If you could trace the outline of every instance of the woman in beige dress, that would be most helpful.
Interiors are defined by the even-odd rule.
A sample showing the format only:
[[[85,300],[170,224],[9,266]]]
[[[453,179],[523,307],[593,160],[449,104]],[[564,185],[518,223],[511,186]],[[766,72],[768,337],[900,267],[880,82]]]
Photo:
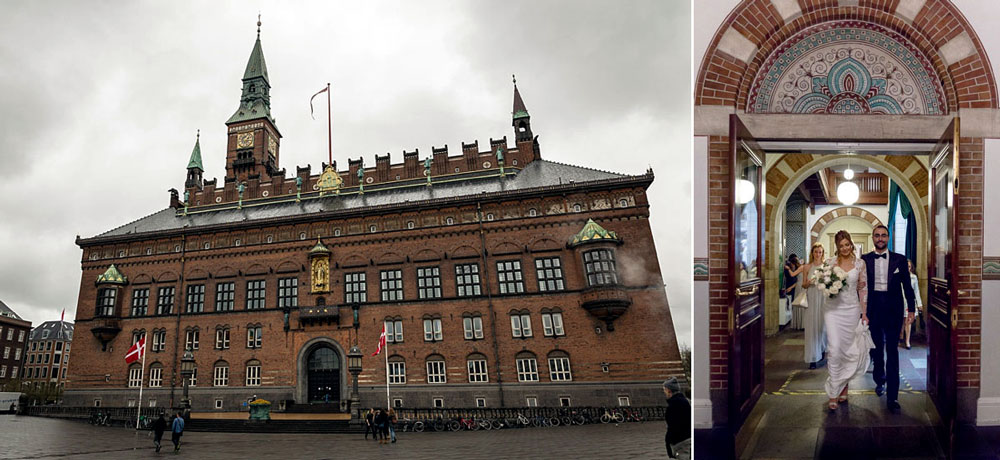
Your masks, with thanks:
[[[806,291],[807,307],[803,311],[804,343],[804,361],[809,364],[809,369],[815,369],[826,350],[826,336],[822,309],[826,298],[815,283],[816,271],[823,264],[825,256],[825,250],[822,244],[818,242],[813,244],[807,264],[803,266],[802,286]]]

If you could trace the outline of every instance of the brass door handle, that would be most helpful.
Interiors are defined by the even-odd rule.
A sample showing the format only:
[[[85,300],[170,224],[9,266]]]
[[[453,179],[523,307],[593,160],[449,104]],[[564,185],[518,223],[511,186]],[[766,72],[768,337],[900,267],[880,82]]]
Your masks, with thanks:
[[[959,314],[957,306],[953,306],[951,312],[951,325],[952,329],[957,328],[959,318]]]
[[[969,293],[967,291],[963,290],[958,290],[958,296],[960,297],[965,296]]]
[[[743,290],[742,288],[738,288],[734,291],[736,296],[748,296],[753,295],[757,293],[759,288],[759,284],[755,285],[747,290]]]

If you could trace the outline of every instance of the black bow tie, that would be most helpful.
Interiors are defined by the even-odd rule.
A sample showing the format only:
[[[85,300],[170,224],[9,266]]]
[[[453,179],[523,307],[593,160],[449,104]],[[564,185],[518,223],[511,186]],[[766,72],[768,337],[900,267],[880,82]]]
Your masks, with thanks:
[[[874,258],[878,259],[881,258],[886,258],[887,260],[887,253],[882,253],[884,254],[876,254],[875,253]]]

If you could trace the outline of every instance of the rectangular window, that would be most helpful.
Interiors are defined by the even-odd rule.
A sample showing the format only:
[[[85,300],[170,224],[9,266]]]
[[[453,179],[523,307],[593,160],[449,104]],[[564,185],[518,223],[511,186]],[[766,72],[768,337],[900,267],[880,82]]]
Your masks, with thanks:
[[[216,366],[214,369],[214,376],[213,385],[221,387],[222,386],[228,386],[229,374],[229,370],[228,366]]]
[[[539,380],[539,376],[537,368],[537,363],[536,359],[532,357],[533,358],[518,358],[516,361],[518,376],[518,381],[523,382],[536,382]]]
[[[389,361],[389,384],[406,384],[405,367],[405,362],[399,361]]]
[[[533,336],[530,320],[530,314],[513,314],[511,318],[512,333],[514,338],[529,337]]]
[[[529,407],[537,407],[537,397],[531,396],[530,397],[526,397],[526,406]]]
[[[393,398],[393,407],[399,409],[397,408],[401,408],[403,405],[403,400],[400,398]]]
[[[455,265],[457,292],[458,297],[478,296],[481,295],[481,285],[478,264],[471,264]]]
[[[49,354],[45,354],[44,357],[44,363],[47,364],[49,363],[49,359],[50,355]]]
[[[161,287],[158,289],[157,308],[157,315],[173,314],[172,310],[174,302],[175,288],[173,287]]]
[[[134,289],[133,294],[131,310],[131,316],[144,316],[147,314],[149,297],[149,288],[144,288],[142,289]]]
[[[418,296],[420,299],[437,298],[442,297],[440,271],[439,267],[417,267]]]
[[[36,351],[37,342],[32,342],[31,345],[31,349],[32,351]]]
[[[567,357],[557,357],[555,358],[549,358],[548,361],[550,372],[550,379],[553,381],[572,381],[569,360]]]
[[[15,354],[14,359],[15,361],[19,361],[21,358],[21,350],[22,349],[18,348],[16,349],[15,350]],[[62,355],[56,355],[58,357],[57,358]]]
[[[55,350],[57,351],[61,351],[62,349],[63,342],[56,342],[55,345]]]
[[[151,367],[150,370],[150,376],[149,385],[151,388],[160,387],[162,384],[162,373],[163,367]]]
[[[482,318],[478,316],[473,317],[464,317],[463,320],[464,336],[466,340],[482,339],[483,335]]]
[[[189,285],[187,288],[187,298],[186,313],[200,313],[204,311],[205,289],[205,284],[198,284],[196,285]]]
[[[483,383],[488,382],[487,363],[485,360],[467,360],[468,369],[469,383]]]
[[[29,354],[29,364],[34,364],[35,360],[35,354]]]
[[[156,407],[157,403],[157,400],[155,399],[150,399],[148,402],[148,407]]]
[[[443,337],[442,332],[441,319],[425,319],[424,321],[425,341],[431,341],[429,342],[440,341]]]
[[[223,400],[221,399],[216,399],[215,402],[215,406],[214,404],[215,409],[220,409],[220,411],[223,407]]]
[[[135,399],[129,398],[127,402],[127,407],[135,407],[136,401]]]
[[[215,348],[220,350],[224,349],[228,349],[230,345],[230,331],[227,327],[226,329],[216,329],[216,341]]]
[[[486,407],[486,399],[484,398],[476,398],[476,406],[481,408]]]
[[[235,287],[235,282],[227,282],[225,283],[218,283],[216,291],[216,311],[231,311],[234,309]]]
[[[546,337],[557,336],[561,336],[565,335],[562,316],[561,312],[548,312],[542,314],[543,328],[543,332]]]
[[[117,290],[113,288],[103,288],[99,290],[97,306],[97,316],[113,316]],[[8,341],[11,337],[12,329],[8,331]]]
[[[293,277],[291,278],[282,278],[278,280],[278,304],[279,308],[293,308],[297,307],[298,289],[298,279]]]
[[[384,301],[394,301],[403,300],[403,291],[401,270],[384,270],[380,272],[381,300]]]
[[[165,329],[160,331],[153,331],[153,337],[152,352],[161,352],[165,350],[166,338],[166,333]]]
[[[432,404],[434,408],[443,408],[444,406],[443,398],[432,398]]]
[[[560,397],[559,399],[560,403],[560,407],[570,407],[571,405],[571,401],[569,397]]]
[[[132,388],[136,388],[140,386],[142,378],[142,369],[137,366],[129,369],[129,375],[128,386]]]
[[[403,343],[403,337],[402,320],[387,320],[385,323],[386,335],[386,339],[388,343]]]
[[[12,368],[11,377],[13,378],[17,378],[18,376],[18,370],[19,370],[18,366],[13,366]],[[63,377],[65,378],[65,368]]]
[[[95,400],[94,398],[94,407],[101,407],[101,400],[100,398],[96,398]]]
[[[345,303],[363,303],[367,302],[366,289],[366,273],[362,272],[355,273],[345,273]]]
[[[607,249],[596,249],[584,253],[585,271],[589,286],[597,286],[618,284],[618,280],[615,262],[613,252]]]
[[[247,348],[261,348],[262,344],[262,326],[255,326],[247,328]]]
[[[61,360],[61,354],[54,354],[53,357],[53,364],[57,364],[56,365],[60,364]],[[20,355],[20,350],[15,350],[15,360],[19,359]]]
[[[4,347],[4,351],[3,356],[4,359],[8,359],[9,357],[10,351],[10,347]]]
[[[265,308],[266,282],[265,280],[252,280],[247,282],[247,290],[246,309],[248,310]]]
[[[427,361],[427,383],[446,383],[446,369],[444,361]]]
[[[248,365],[246,369],[246,386],[259,386],[261,382],[261,376],[260,378],[261,369],[260,365]]]
[[[536,270],[538,281],[539,291],[543,292],[552,291],[559,291],[564,290],[564,285],[563,274],[561,264],[561,259],[558,257],[550,257],[548,258],[541,258],[535,259]]]
[[[630,406],[630,400],[629,396],[619,396],[618,399],[619,406]]]
[[[524,289],[522,276],[521,263],[519,260],[513,260],[511,261],[501,261],[497,262],[497,268],[500,294],[510,294],[523,293]]]
[[[6,377],[7,369],[7,365],[0,365],[0,378],[4,378]]]
[[[19,331],[18,338],[18,342],[23,342],[25,337],[25,331],[21,330],[23,331]]]
[[[198,350],[199,346],[200,338],[200,331],[196,329],[194,330],[187,330],[185,338],[185,350]]]

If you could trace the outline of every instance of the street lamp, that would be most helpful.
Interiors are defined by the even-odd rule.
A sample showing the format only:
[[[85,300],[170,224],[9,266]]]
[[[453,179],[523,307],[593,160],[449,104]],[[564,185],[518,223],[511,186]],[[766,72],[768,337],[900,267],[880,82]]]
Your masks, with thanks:
[[[181,375],[184,382],[184,394],[183,403],[185,412],[185,416],[190,413],[191,403],[189,396],[189,386],[191,379],[195,372],[196,368],[196,362],[190,349],[187,349],[184,354],[181,360]]]
[[[353,378],[351,401],[349,409],[353,421],[357,416],[354,410],[355,408],[360,407],[359,402],[358,377],[362,369],[362,354],[356,344],[351,347],[347,354],[348,362],[348,370],[351,374]],[[357,422],[360,423],[360,418],[357,418]],[[356,307],[354,312],[357,312]]]

